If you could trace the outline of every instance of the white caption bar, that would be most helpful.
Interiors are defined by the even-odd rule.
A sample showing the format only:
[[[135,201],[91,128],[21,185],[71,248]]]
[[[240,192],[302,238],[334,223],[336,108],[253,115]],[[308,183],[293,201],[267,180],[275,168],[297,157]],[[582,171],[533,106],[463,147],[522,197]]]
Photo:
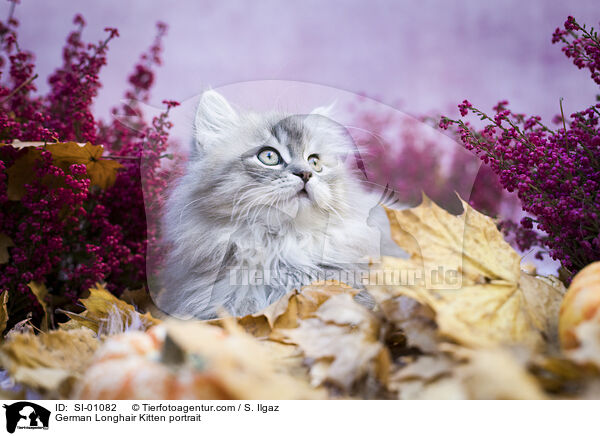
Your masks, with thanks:
[[[168,432],[183,432],[187,434],[214,434],[209,432],[238,432],[245,435],[257,434],[264,435],[275,434],[282,436],[301,434],[309,436],[325,434],[371,435],[375,432],[384,434],[477,435],[543,434],[548,435],[586,434],[597,425],[598,402],[594,401],[424,401],[420,402],[410,401],[25,401],[17,402],[3,401],[5,407],[1,425],[16,435],[39,434],[32,430],[45,430],[40,435],[56,434],[65,435],[117,435],[139,432],[154,434],[174,434]]]

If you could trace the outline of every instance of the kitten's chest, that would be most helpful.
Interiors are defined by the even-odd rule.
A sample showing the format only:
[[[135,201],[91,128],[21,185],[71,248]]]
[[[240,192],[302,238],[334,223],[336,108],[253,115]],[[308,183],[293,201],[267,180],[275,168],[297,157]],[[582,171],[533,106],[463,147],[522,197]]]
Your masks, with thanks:
[[[266,232],[261,233],[255,232],[251,235],[247,235],[233,240],[233,263],[241,266],[253,268],[282,268],[286,267],[311,268],[321,263],[324,257],[324,251],[328,245],[327,236],[321,233],[302,233],[290,231]]]

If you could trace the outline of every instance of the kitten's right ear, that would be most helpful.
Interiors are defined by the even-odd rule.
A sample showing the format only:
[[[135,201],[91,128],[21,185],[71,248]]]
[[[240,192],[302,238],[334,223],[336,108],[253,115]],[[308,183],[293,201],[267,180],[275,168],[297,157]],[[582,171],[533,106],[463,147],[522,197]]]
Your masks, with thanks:
[[[212,145],[221,135],[223,131],[234,126],[239,116],[222,95],[213,90],[207,90],[202,96],[196,113],[194,126],[196,143],[201,149]]]

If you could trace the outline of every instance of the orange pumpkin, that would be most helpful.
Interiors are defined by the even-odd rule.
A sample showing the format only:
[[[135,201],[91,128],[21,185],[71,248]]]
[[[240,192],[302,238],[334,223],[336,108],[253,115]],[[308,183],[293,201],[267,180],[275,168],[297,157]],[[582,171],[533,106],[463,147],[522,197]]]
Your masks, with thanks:
[[[185,399],[232,399],[217,378],[206,372],[197,371],[192,368],[173,368],[160,362],[160,353],[164,343],[165,331],[161,326],[156,326],[145,332],[135,332],[109,337],[97,353],[93,363],[86,372],[74,395],[76,399],[93,400],[118,400],[122,399],[139,400],[164,399],[168,400]]]
[[[575,276],[561,304],[559,320],[559,333],[562,349],[567,350],[576,348],[580,345],[575,332],[575,328],[583,322],[595,319],[600,321],[599,311],[600,307],[600,262],[594,262],[583,269]]]

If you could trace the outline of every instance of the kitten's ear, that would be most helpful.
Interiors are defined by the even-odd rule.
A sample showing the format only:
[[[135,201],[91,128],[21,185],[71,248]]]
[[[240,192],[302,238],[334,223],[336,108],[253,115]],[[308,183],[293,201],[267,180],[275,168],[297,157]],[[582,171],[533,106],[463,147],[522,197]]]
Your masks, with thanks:
[[[311,111],[311,115],[320,115],[328,118],[332,118],[335,112],[336,101],[335,101],[330,104],[326,106],[321,106],[316,108]]]
[[[225,130],[232,127],[238,119],[238,115],[222,95],[213,90],[207,90],[202,96],[196,113],[194,127],[196,141],[200,148],[210,146],[222,133]]]

